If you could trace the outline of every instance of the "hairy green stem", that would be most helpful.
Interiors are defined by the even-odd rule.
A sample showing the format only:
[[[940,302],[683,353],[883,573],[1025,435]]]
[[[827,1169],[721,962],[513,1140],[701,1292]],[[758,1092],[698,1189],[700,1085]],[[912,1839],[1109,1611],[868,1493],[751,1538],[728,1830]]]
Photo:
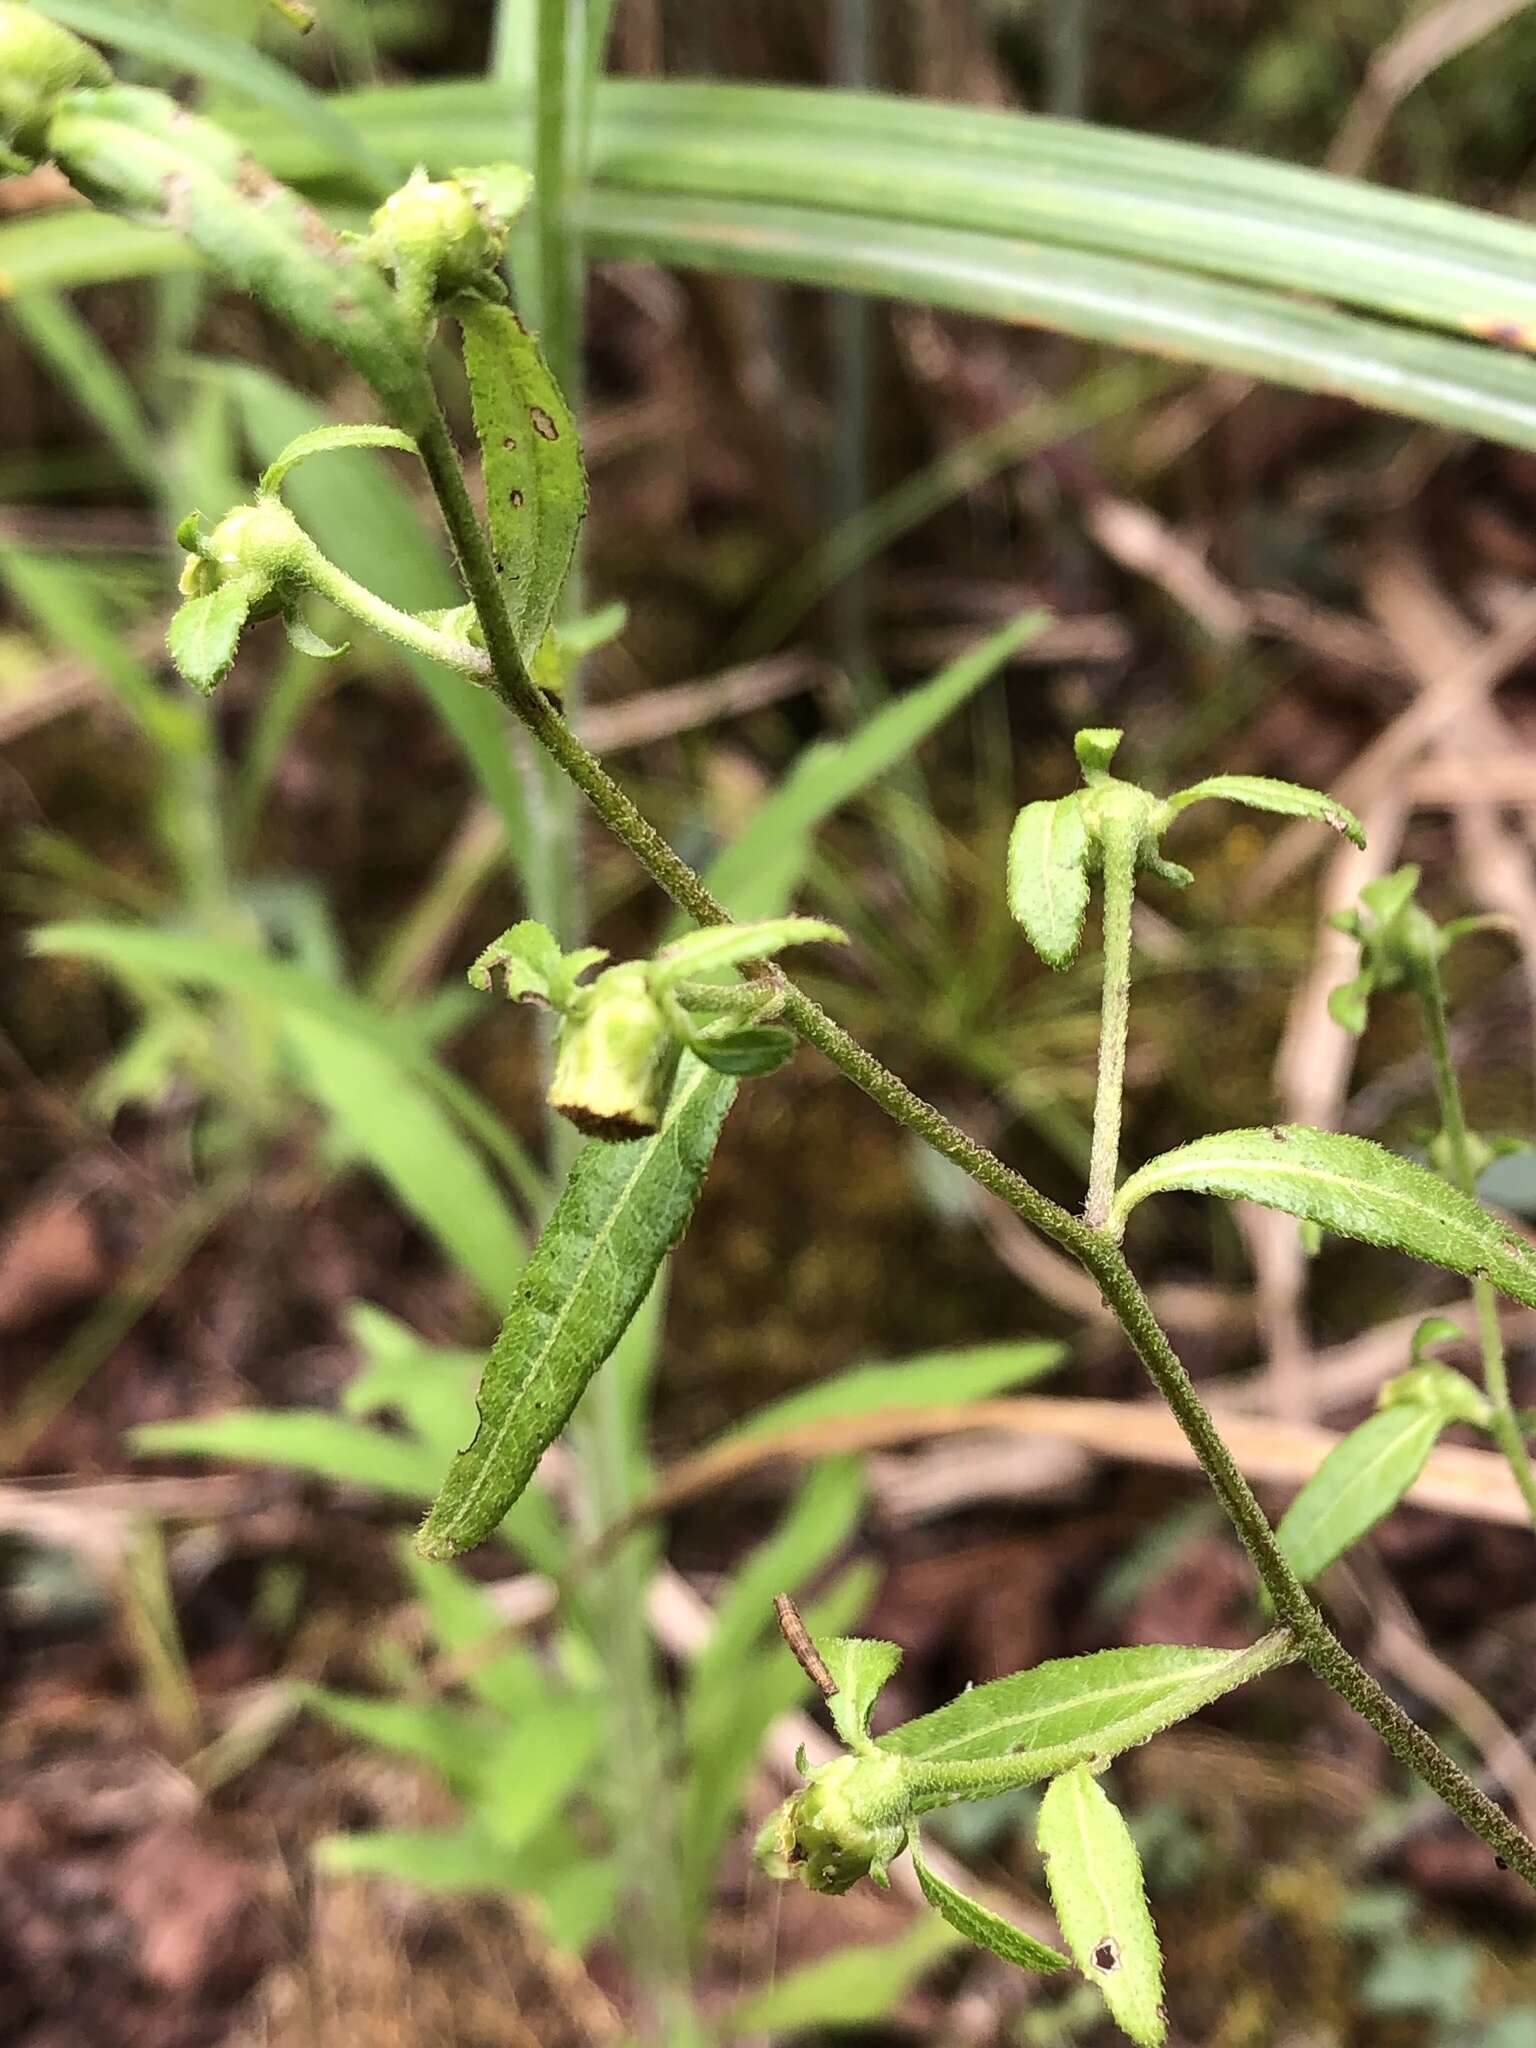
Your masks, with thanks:
[[[1467,1195],[1475,1195],[1476,1173],[1461,1091],[1452,1053],[1443,984],[1437,963],[1424,960],[1413,978],[1423,1018],[1442,1126],[1450,1153],[1453,1180]],[[1536,1529],[1536,1474],[1511,1396],[1496,1291],[1486,1277],[1475,1278],[1473,1288],[1485,1388],[1492,1407],[1490,1430],[1509,1466],[1533,1524]]]
[[[317,547],[305,553],[305,577],[311,588],[356,620],[406,648],[483,684],[491,681],[491,663],[483,649],[439,631],[418,618],[395,607],[359,583],[326,558]]]
[[[777,970],[770,970],[782,994],[781,1017],[896,1120],[1067,1251],[1088,1272],[1176,1419],[1252,1561],[1281,1623],[1290,1629],[1308,1666],[1375,1728],[1392,1753],[1427,1784],[1468,1827],[1536,1891],[1536,1847],[1346,1651],[1312,1602],[1275,1539],[1275,1534],[1113,1239],[1046,1197],[912,1090]],[[699,876],[673,850],[534,687],[522,665],[491,561],[446,427],[439,416],[421,436],[422,453],[471,597],[478,608],[493,669],[492,683],[649,875],[695,922],[707,926],[731,921]]]
[[[1131,990],[1132,915],[1139,836],[1131,822],[1110,813],[1102,826],[1103,960],[1100,1040],[1085,1221],[1093,1228],[1102,1229],[1108,1220],[1117,1178]]]

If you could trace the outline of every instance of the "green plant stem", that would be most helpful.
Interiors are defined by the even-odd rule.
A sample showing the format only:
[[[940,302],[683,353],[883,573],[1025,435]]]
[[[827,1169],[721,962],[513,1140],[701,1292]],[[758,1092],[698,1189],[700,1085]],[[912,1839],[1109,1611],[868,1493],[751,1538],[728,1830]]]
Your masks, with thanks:
[[[1270,1596],[1277,1619],[1290,1629],[1306,1663],[1377,1731],[1392,1753],[1427,1784],[1477,1836],[1536,1890],[1536,1846],[1402,1710],[1335,1637],[1280,1550],[1270,1525],[1113,1239],[1052,1201],[912,1090],[775,968],[767,971],[783,996],[779,1015],[892,1117],[1067,1251],[1088,1272],[1179,1424]],[[522,664],[491,561],[448,431],[439,415],[420,437],[421,450],[471,598],[477,606],[493,668],[492,683],[653,880],[696,922],[705,926],[732,921],[698,875],[674,851],[532,685]]]
[[[574,269],[568,229],[569,169],[567,65],[569,34],[568,0],[537,0],[534,165],[539,281],[539,324],[545,353],[557,379],[574,406],[577,391],[570,374],[573,354]]]
[[[1536,1474],[1511,1396],[1496,1291],[1488,1280],[1479,1276],[1473,1284],[1485,1389],[1492,1407],[1491,1432],[1511,1471],[1536,1529]],[[1441,1121],[1451,1155],[1452,1177],[1465,1194],[1475,1195],[1476,1175],[1460,1086],[1451,1051],[1448,1019],[1443,986],[1437,964],[1425,961],[1414,977],[1430,1054]]]
[[[396,607],[361,585],[330,561],[316,546],[305,551],[304,575],[311,588],[353,618],[409,650],[421,654],[480,683],[491,681],[491,662],[485,652],[466,641],[455,639]]]
[[[1100,1036],[1088,1189],[1084,1214],[1089,1227],[1102,1229],[1109,1216],[1117,1178],[1131,990],[1132,913],[1139,836],[1129,822],[1111,814],[1104,819],[1102,835],[1103,933],[1104,937]]]

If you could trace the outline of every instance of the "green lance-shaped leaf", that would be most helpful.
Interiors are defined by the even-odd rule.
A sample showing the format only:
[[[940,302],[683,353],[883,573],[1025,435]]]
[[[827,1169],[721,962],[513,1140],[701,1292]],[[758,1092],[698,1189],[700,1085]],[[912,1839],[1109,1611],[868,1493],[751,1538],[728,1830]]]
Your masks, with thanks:
[[[1079,947],[1089,895],[1089,842],[1077,794],[1031,803],[1020,811],[1010,838],[1007,863],[1008,905],[1041,958],[1058,971],[1071,965]]]
[[[787,947],[817,942],[848,944],[846,932],[824,920],[799,916],[786,916],[743,925],[718,925],[690,933],[660,949],[651,972],[651,986],[659,992],[683,980],[702,979],[726,969],[769,958]]]
[[[915,1840],[911,1847],[912,1862],[925,1898],[966,1940],[1036,1974],[1050,1974],[1070,1967],[1066,1958],[1050,1947],[1031,1937],[983,1905],[959,1892],[936,1874],[925,1861]]]
[[[1053,1780],[1042,1800],[1036,1833],[1053,1905],[1063,1934],[1081,1972],[1100,1989],[1118,2026],[1142,2048],[1158,2048],[1166,2036],[1166,2018],[1162,2010],[1162,1961],[1157,1935],[1147,1904],[1140,1859],[1126,1822],[1086,1765]]]
[[[519,1278],[512,1304],[485,1369],[478,1397],[480,1421],[475,1438],[456,1458],[417,1541],[424,1556],[455,1557],[487,1538],[522,1492],[544,1451],[563,1428],[588,1383],[613,1350],[651,1285],[660,1262],[681,1236],[696,1202],[735,1084],[684,1056],[662,1128],[651,1138],[623,1143],[595,1141],[582,1147],[555,1209]]]
[[[395,428],[376,424],[340,424],[311,430],[290,441],[264,471],[258,488],[264,496],[276,492],[290,471],[301,462],[316,454],[360,448],[390,448],[417,454],[417,444],[411,436]]]
[[[1349,809],[1325,793],[1278,779],[1243,775],[1219,775],[1205,779],[1169,797],[1163,807],[1165,820],[1169,821],[1194,803],[1212,799],[1233,801],[1253,809],[1290,816],[1310,818],[1332,827],[1363,849],[1366,835],[1362,823]]]
[[[1417,1479],[1441,1430],[1452,1417],[1443,1409],[1417,1403],[1399,1403],[1373,1414],[1336,1444],[1291,1503],[1277,1530],[1277,1539],[1300,1579],[1309,1583],[1388,1514]]]
[[[1115,1198],[1111,1223],[1118,1230],[1131,1210],[1151,1193],[1187,1190],[1249,1200],[1302,1218],[1340,1235],[1395,1249],[1471,1277],[1484,1276],[1514,1300],[1536,1308],[1536,1252],[1502,1221],[1430,1170],[1406,1160],[1365,1139],[1298,1126],[1279,1126],[1214,1134],[1156,1158],[1130,1176]]]
[[[71,95],[61,102],[47,126],[46,149],[77,188],[99,205],[140,221],[168,227],[194,245],[216,270],[266,305],[299,333],[333,347],[365,377],[401,428],[417,430],[429,421],[435,404],[423,352],[382,276],[338,237],[316,212],[262,169],[235,139],[152,89],[116,84]]]
[[[1089,1758],[1103,1760],[1146,1739],[1293,1654],[1284,1633],[1274,1633],[1245,1650],[1156,1645],[1121,1648],[1054,1660],[973,1688],[932,1713],[901,1725],[879,1740],[877,1747],[913,1760],[960,1764],[1017,1755],[1023,1783],[1026,1771],[1039,1778]]]
[[[587,484],[574,420],[534,338],[509,308],[463,299],[452,309],[461,326],[476,430],[482,449],[488,517],[501,586],[524,663],[531,665],[540,653],[570,567],[587,503]]]
[[[880,1692],[900,1664],[902,1653],[900,1647],[885,1640],[837,1637],[816,1646],[838,1690],[827,1703],[838,1734],[851,1750],[868,1748],[870,1714]]]
[[[167,632],[167,647],[177,671],[192,686],[205,694],[211,693],[233,664],[240,636],[254,604],[264,593],[259,579],[237,577],[212,592],[187,599],[172,616]]]

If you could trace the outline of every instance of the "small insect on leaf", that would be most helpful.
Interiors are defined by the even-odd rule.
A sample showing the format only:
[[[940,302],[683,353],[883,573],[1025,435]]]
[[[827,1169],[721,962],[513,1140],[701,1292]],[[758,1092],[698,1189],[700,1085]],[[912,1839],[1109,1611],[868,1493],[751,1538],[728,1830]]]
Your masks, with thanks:
[[[1160,1156],[1130,1175],[1115,1198],[1111,1224],[1118,1230],[1137,1203],[1154,1193],[1179,1189],[1249,1200],[1305,1219],[1337,1234],[1399,1251],[1470,1277],[1483,1276],[1516,1301],[1536,1308],[1536,1252],[1501,1220],[1433,1172],[1364,1139],[1295,1125],[1215,1133]]]
[[[1007,895],[1010,909],[1041,958],[1055,970],[1071,965],[1080,944],[1089,894],[1089,842],[1077,795],[1028,804],[1019,814],[1010,837],[1007,867]]]
[[[1052,1780],[1041,1802],[1037,1835],[1053,1906],[1063,1934],[1080,1970],[1101,1991],[1116,2023],[1142,2048],[1159,2048],[1167,2033],[1162,2004],[1162,1964],[1159,1942],[1146,1900],[1140,1859],[1125,1821],[1087,1765]]]
[[[826,1699],[830,1699],[838,1692],[838,1684],[817,1649],[792,1597],[785,1592],[774,1596],[774,1609],[782,1637],[804,1672]]]
[[[945,1921],[971,1943],[1036,1974],[1050,1974],[1069,1968],[1068,1959],[1049,1946],[1034,1939],[985,1906],[949,1885],[928,1866],[915,1840],[911,1846],[912,1861],[925,1898],[941,1914]]]

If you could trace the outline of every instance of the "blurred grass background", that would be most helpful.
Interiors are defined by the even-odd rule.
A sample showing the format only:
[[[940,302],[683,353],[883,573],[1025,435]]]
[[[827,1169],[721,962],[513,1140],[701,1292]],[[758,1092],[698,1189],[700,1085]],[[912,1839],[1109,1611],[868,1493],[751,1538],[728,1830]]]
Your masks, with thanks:
[[[0,1980],[13,1987],[0,2039],[65,2044],[623,2042],[643,2005],[615,1932],[609,1815],[568,1815],[567,1898],[504,1837],[465,1891],[397,1858],[381,1886],[311,1862],[320,1837],[449,1827],[511,1796],[461,1765],[483,1739],[513,1778],[559,1772],[510,1736],[604,1690],[598,1643],[539,1604],[555,1540],[541,1522],[484,1567],[484,1610],[400,1563],[419,1474],[461,1431],[465,1377],[540,1197],[537,1050],[528,1018],[473,1000],[461,969],[523,906],[545,828],[492,707],[365,640],[325,666],[257,635],[211,708],[164,684],[172,526],[193,503],[215,517],[290,433],[364,410],[363,394],[249,307],[181,271],[13,295],[0,309],[0,820],[5,825],[0,1418]],[[1142,906],[1126,1152],[1140,1157],[1196,1132],[1281,1115],[1419,1143],[1433,1095],[1407,1014],[1378,1018],[1355,1066],[1322,1001],[1346,967],[1319,918],[1403,858],[1423,864],[1438,909],[1494,908],[1514,927],[1457,955],[1457,1030],[1474,1120],[1490,1132],[1531,1133],[1533,455],[1352,404],[930,308],[614,259],[593,268],[581,360],[592,485],[584,602],[627,606],[625,629],[587,663],[582,726],[684,853],[705,865],[808,763],[1032,605],[1052,621],[891,771],[802,835],[801,902],[844,923],[856,943],[815,990],[894,1065],[1066,1202],[1085,1165],[1097,1004],[1089,965],[1058,979],[1027,959],[1002,902],[1003,845],[1017,804],[1068,786],[1077,724],[1124,724],[1133,771],[1153,785],[1222,766],[1334,788],[1367,817],[1369,861],[1212,809],[1184,837],[1195,888]],[[1240,1640],[1253,1626],[1244,1572],[1079,1280],[806,1056],[743,1094],[672,1279],[644,1434],[662,1472],[754,1409],[862,1362],[1051,1336],[1071,1354],[1012,1433],[958,1425],[811,1480],[771,1460],[668,1517],[651,1616],[692,1759],[714,1758],[724,1823],[689,1966],[706,2031],[772,2039],[864,2012],[878,2039],[1092,2043],[1108,2038],[1092,2004],[923,1947],[903,1898],[769,1896],[742,1846],[772,1787],[753,1755],[785,1676],[762,1632],[771,1572],[832,1575],[832,1609],[906,1645],[904,1709],[1023,1663],[1120,1640]],[[1522,218],[1536,17],[1515,5],[1066,0],[787,0],[775,8],[617,0],[608,68],[625,75],[844,85],[1051,113],[1343,171]],[[1138,1753],[1122,1767],[1170,1957],[1170,2005],[1189,2042],[1517,2048],[1536,2039],[1529,1905],[1304,1677],[1286,1676]],[[1241,1421],[1243,1461],[1277,1504],[1405,1357],[1413,1321],[1449,1298],[1438,1276],[1353,1248],[1304,1263],[1289,1224],[1187,1203],[1149,1219],[1134,1248],[1189,1365]],[[1528,1800],[1532,1617],[1529,1535],[1466,1495],[1395,1516],[1333,1593],[1345,1627],[1416,1713]],[[329,0],[303,43],[264,7],[184,3],[122,68],[253,123],[251,84],[184,56],[210,30],[329,91],[525,71],[531,24],[522,8]],[[404,605],[446,602],[453,588],[409,467],[350,455],[296,476],[291,499],[335,558]],[[619,954],[651,946],[665,918],[619,848],[574,821],[593,934]],[[1018,1803],[957,1819],[948,1848],[1007,1892],[1039,1894]],[[132,1453],[129,1431],[277,1411],[289,1427],[198,1464]],[[0,186],[0,226],[46,256],[62,195],[46,171]],[[29,951],[29,933],[60,921],[114,924],[113,943]],[[710,1610],[743,1661],[684,1686]],[[699,1732],[756,1687],[743,1756]],[[1522,1215],[1536,1190],[1518,1153],[1494,1193]],[[496,1663],[508,1615],[539,1652]]]

